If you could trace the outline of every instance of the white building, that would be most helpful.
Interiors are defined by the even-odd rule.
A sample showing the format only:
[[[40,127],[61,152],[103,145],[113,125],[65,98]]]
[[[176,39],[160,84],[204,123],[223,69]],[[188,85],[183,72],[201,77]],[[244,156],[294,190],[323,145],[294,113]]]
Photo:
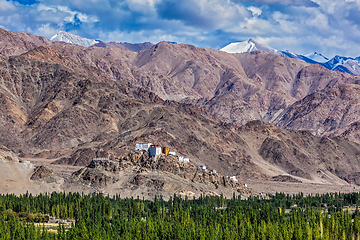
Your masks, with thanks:
[[[105,161],[105,162],[110,160],[108,159],[110,158],[93,158],[93,161]]]
[[[150,157],[157,156],[155,155],[160,155],[162,153],[161,148],[160,146],[151,146],[149,149],[149,150]]]
[[[199,166],[197,167],[203,170],[206,170],[206,166],[205,165],[203,166]]]
[[[189,162],[189,158],[184,158],[183,156],[179,156],[179,162]]]
[[[169,152],[169,155],[174,155],[175,157],[176,153],[174,152]]]
[[[151,148],[152,143],[136,143],[135,150],[135,151],[138,150],[145,150],[145,151],[149,150],[150,146]]]
[[[49,223],[56,223],[56,218],[52,216],[50,216],[49,219]]]
[[[55,219],[57,218],[53,216],[49,216],[49,220],[48,223],[58,223],[67,224],[67,220],[65,219]]]
[[[213,173],[217,173],[218,172],[214,169],[209,172]]]
[[[230,176],[232,177],[228,177],[235,182],[239,182],[238,181],[236,178],[236,176]]]

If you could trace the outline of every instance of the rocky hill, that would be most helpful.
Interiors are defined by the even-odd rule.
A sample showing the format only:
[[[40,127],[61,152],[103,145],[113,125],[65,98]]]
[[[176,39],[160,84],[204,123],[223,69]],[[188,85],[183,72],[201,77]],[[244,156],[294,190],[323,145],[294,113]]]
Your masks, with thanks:
[[[147,152],[143,151],[138,151],[124,157],[118,161],[93,161],[86,167],[74,173],[71,177],[71,183],[76,184],[82,184],[88,187],[88,191],[112,192],[116,188],[116,192],[120,192],[121,196],[138,196],[148,198],[152,198],[156,195],[161,195],[167,198],[175,194],[191,197],[197,197],[201,195],[218,195],[223,194],[224,196],[231,197],[233,193],[240,194],[245,197],[255,194],[252,190],[248,188],[240,181],[231,179],[221,174],[211,172],[199,169],[191,163],[183,163],[179,162],[177,157],[172,155],[159,155],[150,159]]]

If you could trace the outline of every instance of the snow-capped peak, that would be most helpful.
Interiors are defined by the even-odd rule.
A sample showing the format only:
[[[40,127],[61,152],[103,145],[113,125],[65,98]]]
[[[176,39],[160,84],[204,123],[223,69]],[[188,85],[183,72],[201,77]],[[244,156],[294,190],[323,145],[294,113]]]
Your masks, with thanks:
[[[336,56],[331,59],[329,59],[320,53],[316,52],[311,53],[306,55],[302,55],[294,53],[287,51],[280,51],[263,44],[261,44],[251,39],[247,40],[249,41],[231,43],[219,50],[224,51],[228,53],[241,53],[253,51],[261,51],[273,53],[286,57],[301,60],[310,63],[315,64],[319,64],[331,70],[336,70],[349,73],[355,75],[360,75],[360,57],[356,58],[352,58],[346,57]]]
[[[250,39],[247,41],[231,43],[219,50],[229,53],[241,53],[253,51],[263,51],[273,53],[278,53],[279,51],[268,46],[263,44],[261,44],[251,39]]]
[[[320,63],[324,63],[328,61],[329,61],[329,59],[320,53],[315,52],[305,55],[304,56],[313,60]]]
[[[85,47],[89,47],[95,44],[100,42],[101,41],[85,38],[63,31],[60,31],[60,32],[53,36],[50,40],[55,41],[60,41],[68,43],[80,45]]]

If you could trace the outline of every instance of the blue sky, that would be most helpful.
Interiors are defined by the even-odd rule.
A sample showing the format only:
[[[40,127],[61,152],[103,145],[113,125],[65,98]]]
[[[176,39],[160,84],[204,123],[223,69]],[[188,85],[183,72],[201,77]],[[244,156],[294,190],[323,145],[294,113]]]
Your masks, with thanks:
[[[0,27],[14,31],[23,31],[49,38],[61,30],[73,33],[85,37],[104,41],[129,42],[134,43],[148,41],[155,43],[162,41],[169,41],[190,44],[201,47],[218,49],[232,42],[243,41],[251,38],[279,50],[287,50],[301,54],[317,51],[330,58],[336,55],[356,57],[360,55],[360,0],[180,0],[59,0],[0,0]]]

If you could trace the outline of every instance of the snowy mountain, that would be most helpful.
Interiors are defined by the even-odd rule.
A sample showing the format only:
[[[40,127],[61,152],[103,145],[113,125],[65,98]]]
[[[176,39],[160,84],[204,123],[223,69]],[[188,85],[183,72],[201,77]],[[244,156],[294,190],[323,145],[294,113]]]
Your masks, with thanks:
[[[219,50],[224,51],[230,53],[241,53],[253,51],[262,51],[274,53],[278,54],[280,52],[279,51],[268,46],[263,44],[261,44],[251,39],[247,40],[249,41],[240,42],[232,43]]]
[[[320,53],[314,52],[306,55],[304,55],[304,56],[313,60],[319,63],[323,63],[329,61],[329,59]]]
[[[336,70],[340,71],[345,72],[356,75],[360,75],[360,57],[354,58],[344,57],[336,55],[336,56],[329,60],[328,62],[327,62],[322,65],[331,70]]]
[[[50,40],[55,41],[60,41],[68,43],[80,45],[85,47],[89,47],[95,44],[100,42],[101,41],[89,39],[78,36],[64,31],[60,31],[60,32],[53,36]]]
[[[329,59],[320,53],[316,52],[305,55],[298,54],[287,51],[280,51],[263,44],[261,44],[251,39],[248,40],[248,41],[232,43],[220,49],[221,50],[230,53],[241,53],[253,51],[263,51],[277,54],[282,56],[301,60],[310,63],[315,64],[319,64],[331,70],[335,70],[349,73],[355,75],[360,75],[360,57],[354,58],[336,56],[329,60]]]

